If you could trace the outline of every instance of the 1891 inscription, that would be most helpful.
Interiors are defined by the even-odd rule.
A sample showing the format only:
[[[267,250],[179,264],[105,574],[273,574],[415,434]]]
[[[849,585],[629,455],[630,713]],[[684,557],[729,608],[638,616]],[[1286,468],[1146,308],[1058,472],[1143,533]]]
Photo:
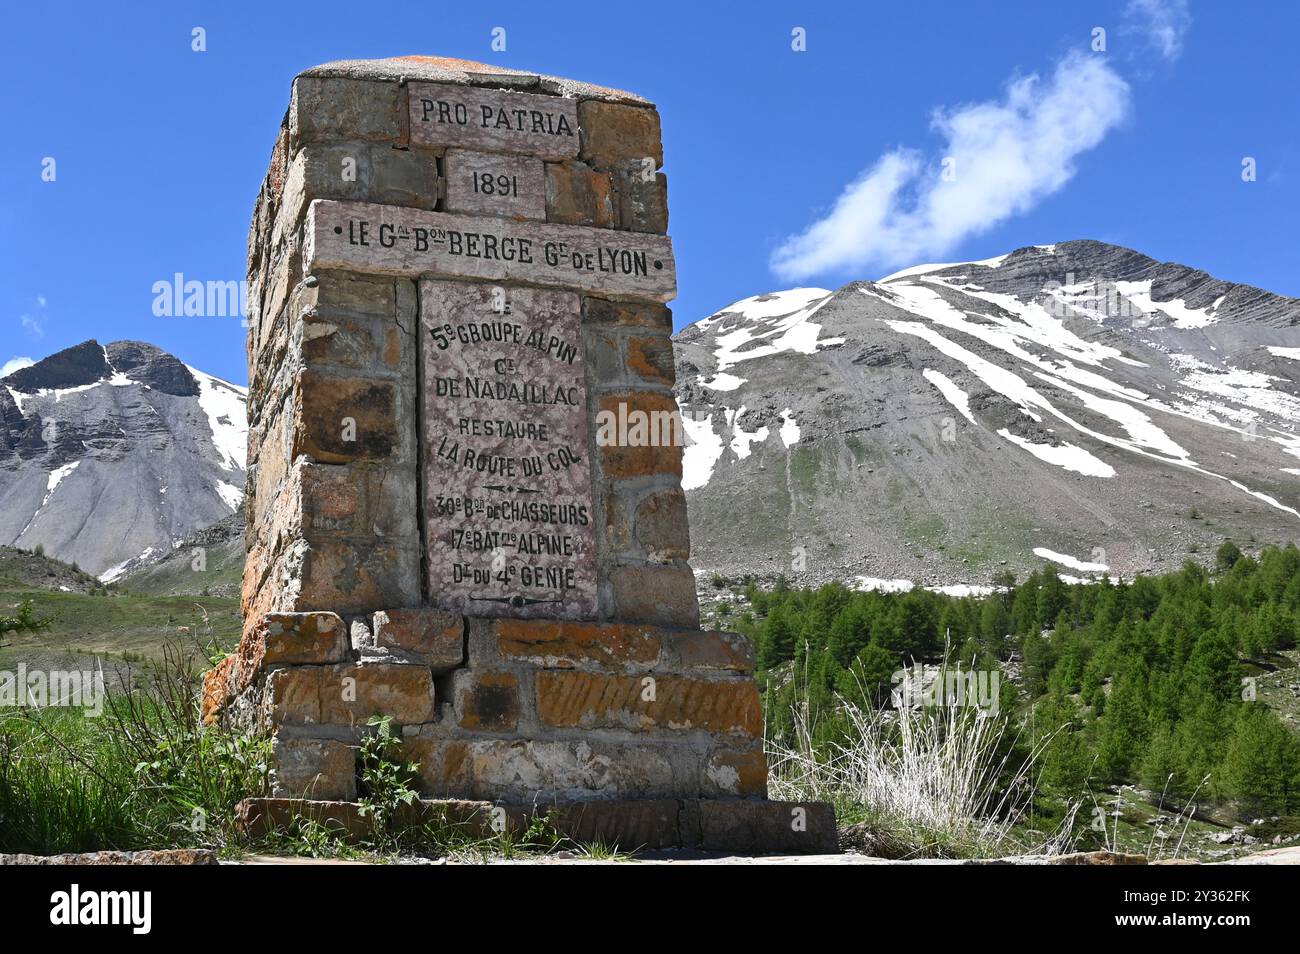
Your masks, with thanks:
[[[596,600],[594,533],[583,354],[578,297],[569,292],[425,281],[420,285],[422,322],[424,498],[430,596],[438,606],[474,614],[582,619],[594,616]]]
[[[477,213],[540,220],[545,220],[545,177],[542,161],[528,157],[517,157],[460,149],[446,149],[443,162],[446,189],[444,207],[449,212]]]

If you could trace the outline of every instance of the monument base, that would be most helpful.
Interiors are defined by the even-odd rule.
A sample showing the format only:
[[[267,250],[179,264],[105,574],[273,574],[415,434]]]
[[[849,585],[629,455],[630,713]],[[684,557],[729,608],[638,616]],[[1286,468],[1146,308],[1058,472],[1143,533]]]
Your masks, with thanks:
[[[204,720],[271,734],[272,746],[271,798],[250,800],[241,807],[250,830],[290,827],[296,819],[334,819],[343,832],[368,831],[359,813],[360,749],[375,714],[390,718],[396,747],[392,758],[417,767],[412,783],[423,800],[413,823],[424,813],[449,812],[458,823],[504,817],[526,828],[529,818],[545,813],[566,836],[634,847],[680,847],[743,852],[822,852],[836,850],[835,819],[830,805],[768,802],[761,698],[753,676],[753,648],[744,636],[650,624],[469,617],[432,608],[410,608],[345,619],[326,612],[267,614],[247,632],[239,650],[210,673],[205,685]]]
[[[769,854],[826,854],[839,852],[834,811],[828,803],[796,803],[751,799],[671,799],[588,801],[538,805],[500,805],[482,800],[422,800],[401,810],[396,828],[417,834],[423,829],[433,838],[482,840],[522,835],[536,818],[542,818],[553,833],[581,844],[599,844],[627,852],[669,849],[680,849],[748,855]],[[365,842],[373,833],[373,818],[362,814],[360,803],[279,798],[258,798],[241,801],[235,812],[247,835],[256,839],[275,833],[289,833],[308,820],[350,843]]]

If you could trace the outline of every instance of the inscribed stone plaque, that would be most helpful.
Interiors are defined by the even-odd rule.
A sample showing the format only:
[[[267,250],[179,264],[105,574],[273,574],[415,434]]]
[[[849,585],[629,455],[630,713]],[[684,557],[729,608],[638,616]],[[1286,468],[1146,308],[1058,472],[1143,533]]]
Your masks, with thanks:
[[[579,298],[571,292],[427,281],[421,284],[423,491],[429,594],[436,606],[476,615],[584,619],[595,616],[597,590],[591,474],[588,447],[587,405]]]
[[[437,213],[397,206],[317,199],[309,207],[304,254],[307,270],[331,268],[408,277],[427,276],[525,282],[574,288],[613,297],[630,297],[666,302],[676,295],[675,266],[669,237],[596,228]]]
[[[546,159],[563,159],[577,156],[579,147],[576,101],[561,97],[429,83],[411,83],[408,87],[410,139],[414,145],[457,146],[524,154]]]
[[[444,158],[444,178],[446,185],[445,210],[449,212],[479,213],[539,220],[545,220],[545,175],[543,162],[537,159],[506,156],[460,149],[448,149]]]

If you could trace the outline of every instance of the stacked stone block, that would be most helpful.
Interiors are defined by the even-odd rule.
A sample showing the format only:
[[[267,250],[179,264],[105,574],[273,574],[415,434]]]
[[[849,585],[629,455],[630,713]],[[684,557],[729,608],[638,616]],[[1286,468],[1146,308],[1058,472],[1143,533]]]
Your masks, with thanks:
[[[659,118],[653,105],[628,93],[457,61],[410,57],[331,64],[299,75],[255,208],[249,244],[249,436],[244,632],[239,651],[207,675],[204,718],[272,729],[275,796],[344,801],[357,797],[356,751],[371,715],[391,716],[428,796],[506,802],[765,797],[767,776],[751,646],[741,637],[700,631],[681,474],[681,428],[673,393],[671,316],[664,302],[674,295],[667,207]],[[596,581],[590,613],[523,600],[477,615],[452,609],[429,567],[429,448],[421,446],[421,420],[429,414],[422,322],[457,282],[556,289],[571,295],[580,321],[591,504]],[[451,275],[369,247],[361,259],[343,241],[345,213],[351,242],[358,214],[383,224],[385,249],[424,223],[481,221],[559,230],[557,236],[648,236],[654,271],[631,283],[589,265],[585,280],[538,271],[525,281],[487,271]],[[641,415],[669,429],[649,443],[607,431]],[[468,134],[453,121],[429,125],[429,116],[459,108],[471,118]]]

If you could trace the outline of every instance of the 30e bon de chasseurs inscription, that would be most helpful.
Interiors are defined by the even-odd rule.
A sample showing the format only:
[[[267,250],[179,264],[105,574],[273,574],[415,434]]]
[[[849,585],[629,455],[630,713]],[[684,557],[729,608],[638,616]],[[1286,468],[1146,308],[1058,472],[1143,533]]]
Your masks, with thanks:
[[[594,613],[596,596],[594,527],[583,356],[578,295],[569,292],[425,281],[420,286],[422,324],[424,501],[429,593],[437,605],[481,615],[518,615],[584,619]]]

